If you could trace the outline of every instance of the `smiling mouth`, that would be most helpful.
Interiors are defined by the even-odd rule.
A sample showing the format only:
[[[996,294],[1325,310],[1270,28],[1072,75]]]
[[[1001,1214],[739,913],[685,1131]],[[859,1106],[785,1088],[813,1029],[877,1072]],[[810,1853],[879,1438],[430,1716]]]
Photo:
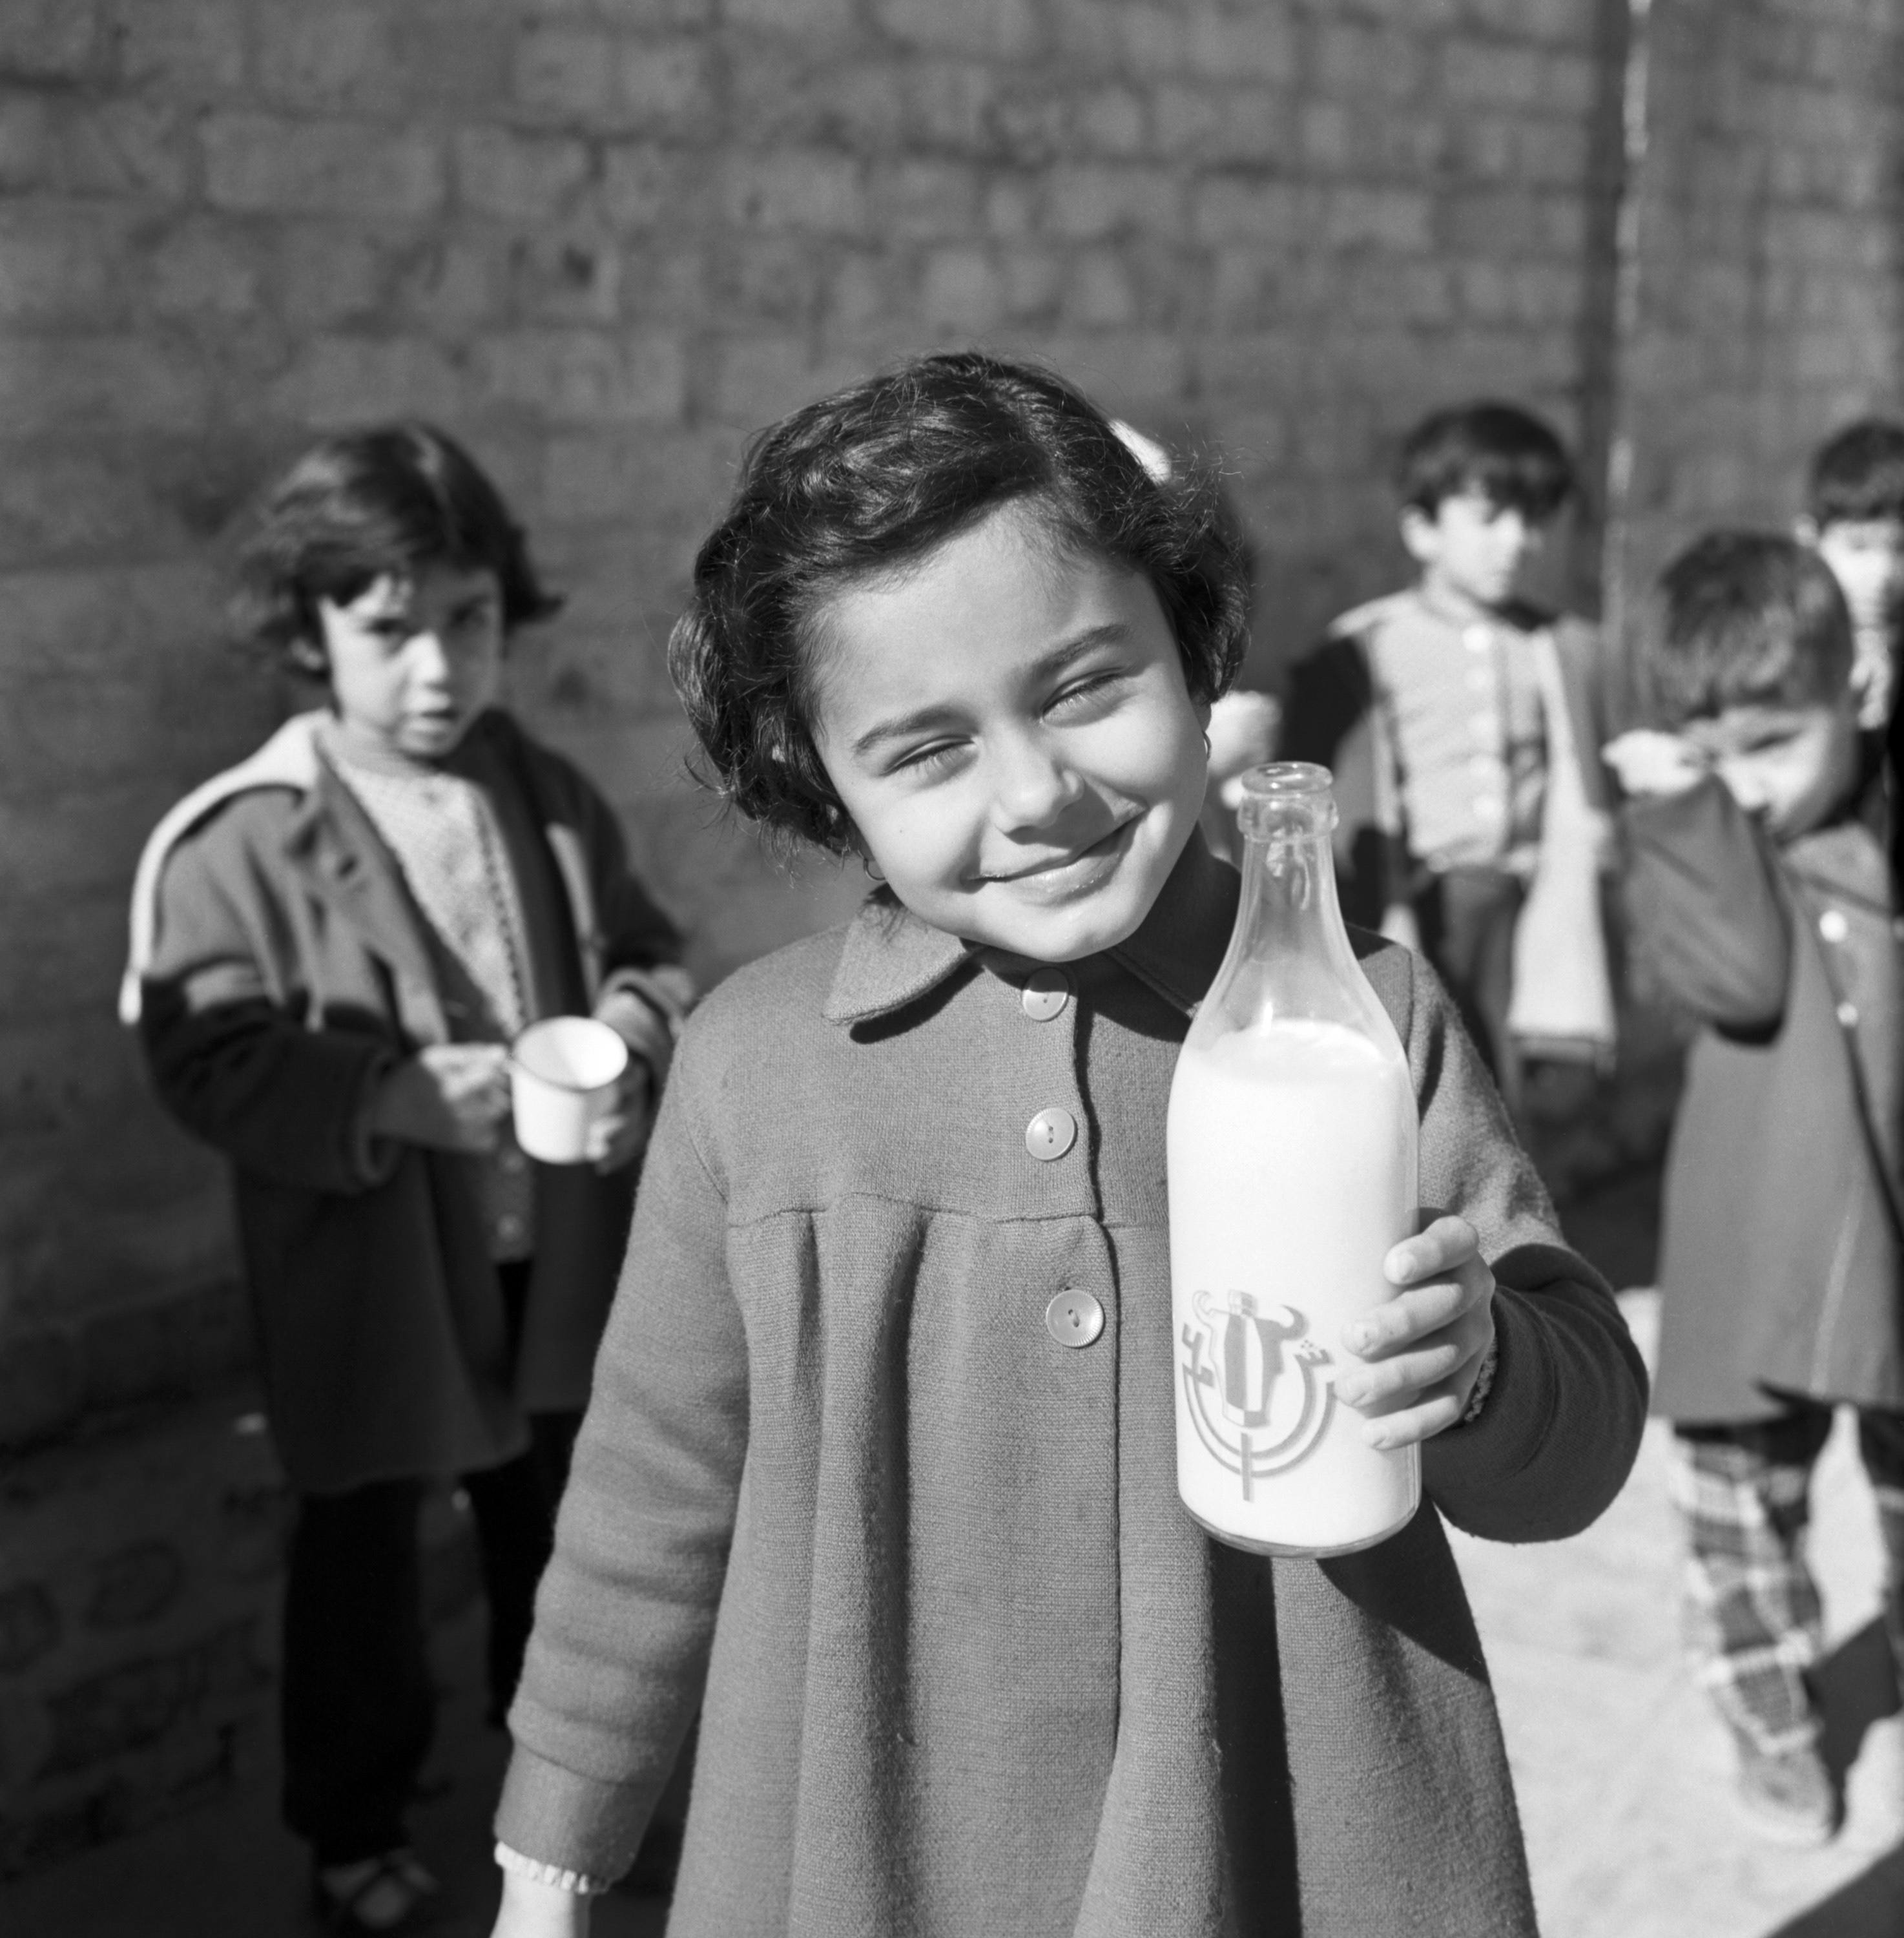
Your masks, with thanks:
[[[1139,817],[1133,816],[1087,846],[1065,855],[1009,873],[987,875],[981,879],[986,883],[1011,887],[1016,893],[1049,902],[1062,900],[1093,887],[1122,859],[1131,845]]]

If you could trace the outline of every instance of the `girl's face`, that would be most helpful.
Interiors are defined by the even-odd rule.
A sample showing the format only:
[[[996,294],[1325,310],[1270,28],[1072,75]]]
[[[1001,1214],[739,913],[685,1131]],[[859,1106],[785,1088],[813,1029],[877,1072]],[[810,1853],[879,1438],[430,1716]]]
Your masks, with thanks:
[[[442,761],[454,751],[478,715],[493,703],[500,688],[503,639],[502,594],[496,573],[486,569],[463,570],[439,562],[424,563],[411,575],[381,575],[356,597],[340,604],[320,597],[317,603],[333,700],[345,732],[367,747],[424,761]]]
[[[1096,557],[1069,556],[1046,540],[1022,507],[1007,505],[900,576],[846,590],[817,615],[816,746],[871,863],[906,906],[924,920],[965,939],[1049,962],[1073,960],[1121,943],[1138,928],[1196,827],[1207,771],[1201,731],[1209,709],[1190,700],[1174,637],[1148,580]]]

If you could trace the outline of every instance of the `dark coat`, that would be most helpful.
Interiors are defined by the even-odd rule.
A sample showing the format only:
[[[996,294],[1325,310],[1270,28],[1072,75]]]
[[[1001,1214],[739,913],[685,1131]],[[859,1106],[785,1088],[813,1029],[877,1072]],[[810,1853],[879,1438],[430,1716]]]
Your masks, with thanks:
[[[1668,1162],[1661,1270],[1662,1329],[1655,1409],[1686,1424],[1749,1421],[1775,1414],[1779,1392],[1893,1409],[1904,1407],[1904,1308],[1901,1308],[1897,1118],[1900,1046],[1900,958],[1884,845],[1858,820],[1847,820],[1777,849],[1712,777],[1684,794],[1629,806],[1627,898],[1635,942],[1664,989],[1701,1020]]]
[[[509,1354],[500,1283],[485,1244],[469,1159],[415,1146],[372,1146],[361,1132],[369,1092],[402,1056],[459,1034],[446,966],[385,845],[335,771],[283,734],[290,757],[266,762],[202,818],[174,828],[147,869],[156,928],[135,946],[141,1037],[159,1098],[186,1128],[232,1159],[239,1234],[272,1430],[293,1482],[305,1492],[335,1492],[377,1479],[464,1472],[499,1463],[527,1444],[526,1413],[581,1408],[627,1229],[635,1173],[600,1177],[587,1166],[535,1166],[537,1247],[519,1351]],[[594,973],[645,970],[676,959],[680,938],[629,873],[612,812],[574,767],[494,712],[478,722],[458,759],[486,765],[525,913],[539,1013],[588,1013]]]
[[[1561,1240],[1543,1192],[1434,977],[1408,952],[1360,936],[1365,967],[1407,1046],[1420,1108],[1423,1195],[1473,1220],[1499,1280],[1499,1375],[1483,1414],[1424,1448],[1428,1505],[1387,1544],[1328,1562],[1268,1560],[1212,1543],[1176,1498],[1164,1108],[1180,1045],[1231,932],[1238,877],[1193,840],[1141,930],[1110,954],[1069,964],[1061,1010],[1023,1002],[1028,964],[970,949],[878,896],[854,922],[739,971],[690,1022],[658,1127],[512,1725],[517,1742],[497,1834],[529,1857],[597,1876],[624,1868],[706,1685],[691,1812],[670,1927],[673,1938],[1157,1938],[1301,1930],[1310,1938],[1414,1933],[1530,1938],[1535,1927],[1514,1806],[1486,1671],[1441,1517],[1499,1540],[1548,1539],[1586,1526],[1621,1485],[1643,1425],[1644,1374],[1608,1293]],[[1047,1330],[1047,1302],[1082,1287],[1104,1308],[1103,1335],[1078,1350]],[[1052,1106],[1070,1111],[1080,1135],[1052,1162],[1027,1153],[1027,1122]]]

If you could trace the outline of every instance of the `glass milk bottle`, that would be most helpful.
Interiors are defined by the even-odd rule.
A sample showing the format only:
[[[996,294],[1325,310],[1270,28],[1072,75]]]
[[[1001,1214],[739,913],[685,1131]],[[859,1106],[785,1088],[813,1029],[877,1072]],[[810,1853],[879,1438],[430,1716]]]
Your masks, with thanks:
[[[1348,1360],[1341,1335],[1350,1321],[1395,1294],[1381,1269],[1387,1250],[1417,1227],[1417,1119],[1412,1083],[1398,1035],[1352,954],[1338,903],[1330,839],[1337,818],[1326,768],[1285,762],[1247,773],[1238,819],[1246,840],[1241,901],[1228,954],[1190,1028],[1176,1070],[1168,1108],[1168,1152],[1179,1489],[1188,1510],[1211,1534],[1233,1545],[1274,1554],[1329,1555],[1372,1545],[1406,1524],[1420,1500],[1419,1449],[1379,1452],[1363,1444],[1364,1416],[1335,1397],[1334,1381]]]

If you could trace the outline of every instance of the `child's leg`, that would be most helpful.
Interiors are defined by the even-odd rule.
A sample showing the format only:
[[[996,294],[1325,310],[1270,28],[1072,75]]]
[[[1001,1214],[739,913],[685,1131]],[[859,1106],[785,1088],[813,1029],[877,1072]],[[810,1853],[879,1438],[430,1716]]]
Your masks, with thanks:
[[[577,1417],[565,1414],[531,1416],[535,1441],[529,1451],[498,1467],[463,1477],[477,1527],[487,1608],[488,1719],[493,1725],[503,1724],[517,1684],[533,1624],[535,1591],[553,1548],[554,1521]]]
[[[1810,1473],[1830,1429],[1830,1408],[1797,1401],[1783,1418],[1757,1424],[1676,1429],[1672,1491],[1688,1533],[1687,1637],[1695,1675],[1740,1739],[1769,1755],[1814,1742],[1819,1725],[1804,1675],[1820,1653],[1821,1613],[1816,1588],[1802,1557]]]
[[[1861,1455],[1876,1499],[1885,1563],[1884,1620],[1897,1681],[1904,1689],[1904,1413],[1861,1410],[1859,1423]]]
[[[341,1495],[304,1498],[291,1544],[286,1588],[281,1697],[284,1761],[284,1814],[287,1826],[311,1842],[320,1866],[341,1866],[379,1856],[406,1843],[406,1809],[433,1733],[433,1706],[421,1621],[418,1526],[421,1483],[402,1481],[374,1484]]]
[[[1512,992],[1513,934],[1526,893],[1518,878],[1495,868],[1459,868],[1436,875],[1416,906],[1424,951],[1441,975],[1468,1032],[1511,1112],[1517,1114],[1520,1101],[1519,1061],[1507,1027]]]

